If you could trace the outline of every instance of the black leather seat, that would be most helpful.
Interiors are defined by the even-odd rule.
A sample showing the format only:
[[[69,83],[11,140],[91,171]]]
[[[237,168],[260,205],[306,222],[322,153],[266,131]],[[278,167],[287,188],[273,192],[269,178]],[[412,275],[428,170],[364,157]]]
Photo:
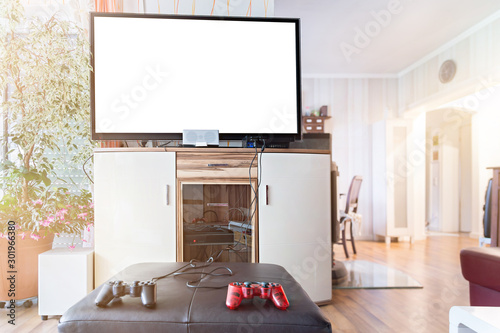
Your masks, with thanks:
[[[227,288],[213,289],[194,289],[186,287],[186,282],[195,279],[197,275],[169,277],[157,281],[157,303],[154,309],[144,308],[140,299],[127,296],[114,300],[106,307],[100,308],[95,305],[95,299],[101,287],[99,287],[69,309],[61,318],[58,326],[59,332],[180,332],[284,332],[288,333],[301,332],[331,332],[331,325],[302,288],[282,266],[270,264],[232,263],[214,263],[210,266],[196,271],[210,271],[219,266],[228,266],[233,272],[234,276],[214,276],[205,278],[199,285],[206,286],[227,286],[230,282],[259,281],[277,282],[282,284],[290,304],[287,310],[278,310],[271,301],[257,298],[244,300],[238,309],[230,310],[225,306]],[[152,277],[164,275],[181,267],[186,263],[143,263],[130,266],[114,276],[111,280],[122,280],[126,282],[150,280]]]

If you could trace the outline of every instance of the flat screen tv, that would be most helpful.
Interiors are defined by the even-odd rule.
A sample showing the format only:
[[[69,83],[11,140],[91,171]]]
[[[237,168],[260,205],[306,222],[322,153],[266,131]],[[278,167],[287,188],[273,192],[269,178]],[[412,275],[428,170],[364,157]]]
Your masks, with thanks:
[[[128,14],[92,13],[91,18],[91,108],[92,138],[99,140],[181,140],[183,130],[219,130],[220,140],[238,140],[248,137],[261,137],[278,141],[293,141],[301,136],[301,108],[299,19]]]

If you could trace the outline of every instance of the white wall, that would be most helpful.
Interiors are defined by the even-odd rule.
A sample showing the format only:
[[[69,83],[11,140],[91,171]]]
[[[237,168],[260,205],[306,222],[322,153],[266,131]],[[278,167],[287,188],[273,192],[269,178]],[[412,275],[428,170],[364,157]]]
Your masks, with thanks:
[[[483,216],[482,209],[484,202],[484,195],[488,181],[492,176],[492,170],[487,170],[488,167],[500,167],[500,86],[497,86],[491,96],[480,104],[477,110],[478,112],[473,118],[473,133],[477,138],[477,157],[478,163],[477,168],[479,172],[478,186],[477,190],[479,194],[477,198],[480,209],[477,212],[479,224],[478,231],[482,233],[481,225]]]
[[[471,232],[472,228],[472,195],[471,197],[472,189],[472,147],[472,141],[471,124],[470,121],[460,128],[460,185],[460,221],[459,230],[462,232]]]
[[[419,62],[400,73],[399,85],[400,99],[399,110],[401,114],[412,111],[426,111],[436,109],[449,102],[469,95],[500,82],[500,45],[498,41],[500,37],[500,18],[490,21],[478,24],[476,29],[472,29],[470,33],[462,36]],[[453,59],[457,66],[456,75],[451,82],[444,84],[439,81],[438,76],[439,68],[446,59]]]
[[[472,197],[473,201],[471,207],[471,235],[475,236],[479,236],[483,234],[482,218],[483,218],[483,208],[485,197],[485,193],[488,181],[492,176],[492,171],[486,168],[500,166],[500,85],[481,90],[477,96],[473,95],[460,99],[452,103],[455,105],[463,105],[471,100],[471,96],[477,97],[476,98],[474,113],[471,119],[472,159]]]
[[[427,221],[430,221],[430,230],[448,232],[471,232],[471,177],[472,173],[471,166],[471,129],[470,125],[471,113],[451,108],[444,108],[427,113],[427,123],[426,127],[427,135],[427,166],[426,170],[427,174],[427,189],[426,193],[427,199]],[[432,176],[432,165],[437,162],[439,166],[439,173]],[[433,162],[432,151],[436,151],[438,155],[438,160]],[[432,136],[438,137],[438,145],[432,145]],[[433,186],[438,188],[438,195],[432,191]]]
[[[485,168],[495,162],[500,165],[499,161],[494,159],[500,154],[500,144],[496,144],[499,140],[497,132],[491,128],[499,124],[498,115],[492,110],[500,107],[500,100],[496,98],[498,88],[492,88],[500,82],[500,45],[497,41],[500,37],[500,18],[488,22],[479,24],[477,29],[469,34],[457,39],[434,54],[401,73],[399,80],[399,115],[406,117],[411,117],[442,107],[452,107],[479,113],[472,117],[471,132],[471,163],[470,167],[472,171],[470,197],[473,199],[469,208],[471,219],[469,228],[471,236],[479,236],[482,232],[482,207],[484,203],[484,193],[487,180],[491,177]],[[438,79],[439,66],[447,59],[453,59],[457,65],[457,72],[453,81],[446,84],[441,83]],[[460,126],[464,124],[464,119],[451,114],[450,120]],[[417,211],[425,209],[425,203],[420,203],[413,209]],[[454,231],[456,227],[449,225],[444,231]],[[425,195],[425,190],[414,194],[418,196]],[[451,219],[459,219],[455,216],[450,216]],[[452,153],[448,148],[447,153]],[[490,137],[491,141],[485,138]]]
[[[449,126],[441,127],[442,132],[439,152],[440,156],[440,186],[442,190],[440,192],[440,211],[441,231],[446,232],[459,232],[459,167],[459,131]]]
[[[417,239],[424,236],[425,215],[425,163],[418,159],[413,160],[412,156],[425,155],[425,112],[439,108],[462,97],[460,108],[479,111],[477,115],[472,118],[471,141],[472,158],[471,197],[475,198],[470,207],[472,212],[471,235],[478,236],[482,231],[482,208],[486,183],[492,172],[484,169],[488,166],[500,165],[500,131],[492,129],[500,123],[500,111],[495,113],[495,108],[500,110],[500,97],[487,96],[491,95],[490,88],[500,82],[500,25],[500,18],[480,24],[474,29],[456,39],[401,73],[399,78],[376,79],[338,78],[303,78],[303,105],[315,108],[324,104],[328,105],[332,116],[325,127],[332,135],[332,158],[338,164],[340,173],[339,192],[346,191],[353,175],[361,173],[365,178],[360,196],[360,212],[363,216],[364,224],[361,233],[362,238],[373,238],[372,217],[372,181],[370,177],[372,166],[371,125],[379,120],[400,117],[409,118],[413,123],[410,141],[409,160],[412,168],[409,177],[408,212],[415,228],[414,232]],[[457,72],[452,82],[445,84],[441,83],[438,78],[439,67],[446,59],[453,59],[457,65]],[[500,88],[495,88],[495,96],[497,92]]]
[[[398,94],[397,79],[348,79],[324,78],[318,79],[308,78],[302,80],[303,100],[304,107],[309,106],[313,109],[318,108],[322,105],[328,105],[329,115],[333,117],[327,121],[325,128],[332,136],[332,158],[338,165],[340,174],[338,187],[340,193],[347,193],[353,175],[363,175],[363,182],[360,194],[358,211],[363,217],[363,224],[358,238],[373,239],[372,215],[372,151],[371,147],[372,133],[372,125],[376,122],[388,118],[395,117],[398,103]]]

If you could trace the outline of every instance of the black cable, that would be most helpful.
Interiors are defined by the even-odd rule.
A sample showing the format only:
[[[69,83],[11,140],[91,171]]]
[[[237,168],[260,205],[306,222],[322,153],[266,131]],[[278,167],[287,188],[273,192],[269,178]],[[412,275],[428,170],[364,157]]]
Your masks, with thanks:
[[[265,139],[261,139],[263,143],[260,153],[260,158],[258,162],[259,166],[259,175],[257,184],[257,188],[254,188],[252,182],[252,177],[251,173],[253,164],[254,161],[257,157],[259,153],[257,149],[257,142],[254,142],[255,154],[251,161],[249,169],[249,183],[254,194],[254,197],[250,203],[250,207],[254,206],[253,212],[248,219],[246,223],[242,224],[241,228],[249,230],[252,223],[253,218],[256,213],[258,202],[258,192],[262,179],[261,175],[262,171],[262,155],[266,145]],[[242,244],[240,241],[243,236],[243,232],[241,232],[239,239],[235,242]],[[245,247],[248,247],[248,237],[245,237]],[[242,250],[242,249],[238,251],[233,249],[234,252],[238,252]]]
[[[190,262],[183,266],[173,271],[162,276],[152,278],[151,281],[155,282],[159,280],[173,275],[173,276],[193,274],[199,274],[202,276],[198,279],[186,282],[186,286],[190,288],[204,288],[219,289],[227,287],[227,285],[219,286],[196,286],[192,284],[197,283],[202,281],[205,277],[210,276],[232,276],[233,274],[232,270],[227,267],[215,267],[212,271],[208,272],[190,271],[192,272],[182,271],[184,270],[209,267],[214,261],[213,257],[210,257],[204,265],[197,266],[196,263],[197,261],[194,259],[190,260]],[[221,269],[227,270],[227,273],[223,273],[215,274],[214,272]]]
[[[246,216],[245,214],[240,208],[232,207],[233,208],[228,208],[228,211],[224,216],[222,221],[226,221],[225,220],[227,216],[228,223],[230,220],[231,222],[231,212],[236,210],[237,211],[240,213],[240,217],[243,222],[246,218]],[[236,222],[236,218],[235,218],[233,219],[232,220]],[[244,194],[240,193],[240,197]],[[239,203],[240,199],[239,198],[237,203]],[[237,206],[236,204],[235,206]],[[233,216],[234,217],[234,213]]]
[[[214,261],[212,257],[210,257],[205,263],[205,265],[197,266],[196,267],[196,262],[198,262],[198,260],[194,259],[192,259],[185,265],[173,271],[162,276],[152,278],[151,281],[156,281],[167,277],[178,272],[183,269],[184,269],[189,266],[191,266],[191,267],[187,269],[196,268],[204,268],[210,266],[213,262]]]
[[[82,168],[85,174],[92,184],[94,184],[94,182],[86,171],[85,168],[86,163],[94,156],[92,155],[90,155],[88,159],[83,163]]]
[[[218,259],[224,251],[228,249],[228,247],[220,250],[219,251],[215,257],[213,256],[214,255],[210,256],[214,258],[214,262],[218,260]],[[215,255],[215,252],[214,253]]]
[[[258,160],[258,165],[259,173],[258,180],[256,189],[253,187],[252,178],[252,168],[255,160],[259,155],[259,153],[256,142],[254,143],[255,153],[250,163],[249,170],[249,183],[254,196],[250,203],[250,207],[254,206],[253,210],[251,214],[246,223],[242,223],[242,232],[240,232],[240,237],[234,241],[234,244],[222,249],[215,252],[211,253],[210,257],[213,261],[217,261],[220,257],[224,251],[232,252],[239,257],[242,262],[246,262],[243,258],[240,253],[241,252],[248,249],[248,233],[244,234],[243,230],[252,230],[251,227],[252,221],[256,213],[258,202],[258,191],[260,187],[262,180],[262,155],[266,147],[266,143],[264,139],[262,139],[263,144],[262,145],[260,153],[260,160]],[[213,212],[218,217],[216,212],[212,210],[204,211],[203,216],[209,212]],[[239,249],[234,248],[240,245],[244,246]],[[237,210],[238,210],[242,213],[239,208],[231,208]],[[244,243],[240,241],[244,238]],[[229,216],[229,212],[230,208],[228,211],[228,218]],[[199,259],[199,252],[197,256]],[[247,261],[248,259],[248,253],[247,256]],[[206,248],[205,251],[206,254]]]
[[[156,281],[167,277],[189,266],[195,267],[194,264],[195,260],[192,259],[189,263],[176,270],[166,274],[162,276],[156,277],[154,277],[150,280],[154,282]]]
[[[200,283],[205,277],[210,276],[232,276],[233,274],[232,270],[230,268],[226,267],[217,267],[212,270],[213,271],[207,272],[199,272],[195,271],[191,272],[183,272],[175,273],[174,276],[182,275],[186,275],[199,274],[202,276],[200,278],[195,280],[189,281],[186,282],[186,286],[190,288],[202,288],[219,289],[227,287],[227,284],[226,284],[222,286],[206,286],[194,285],[192,284]],[[227,271],[227,273],[222,273],[216,274],[213,272],[223,269]]]
[[[159,147],[164,147],[169,146],[167,145],[173,142],[173,140],[169,140],[171,141],[167,141],[167,142],[160,145],[157,146]]]
[[[251,174],[253,163],[255,159],[258,155],[257,147],[255,143],[254,142],[255,152],[253,159],[252,157],[251,163],[249,169],[249,182],[252,190],[254,194],[255,197],[256,195],[256,191],[253,186],[252,183],[252,176]]]
[[[232,276],[233,274],[232,270],[229,268],[224,266],[220,266],[215,268],[209,272],[197,271],[189,271],[177,272],[173,274],[174,276],[198,274],[206,276],[225,276],[227,275]],[[228,271],[228,273],[224,273],[216,274],[212,272],[214,272],[221,269],[225,269],[224,270]],[[205,266],[200,266],[194,268],[201,268],[209,266],[210,265],[203,265]],[[204,278],[203,277],[197,280],[198,281],[199,281]],[[193,283],[196,281],[191,281],[189,282]]]
[[[265,149],[265,139],[262,139],[263,143],[263,145],[261,149],[259,161],[258,160],[259,165],[258,170],[259,168],[259,174],[258,178],[257,189],[256,193],[258,193],[262,180],[262,155]],[[257,207],[258,203],[258,197],[256,194],[256,200],[253,212],[250,217],[249,221],[251,222],[256,212]],[[258,154],[257,151],[256,154]]]
[[[214,213],[216,217],[216,221],[219,221],[219,218],[217,212],[213,210],[206,210],[205,212],[204,210],[202,217],[204,217],[206,213]]]
[[[216,262],[225,250],[226,251],[235,253],[239,258],[240,258],[241,262],[246,262],[240,254],[239,252],[243,251],[246,248],[244,248],[237,250],[233,247],[237,245],[238,244],[234,244],[234,245],[227,246],[227,247],[218,251],[212,253],[212,254],[210,257],[214,258],[214,262]],[[243,244],[242,242],[236,241],[239,244]],[[216,255],[214,254],[217,253]]]
[[[241,262],[246,262],[240,254],[239,252],[243,250],[242,249],[237,251],[233,249],[231,249],[228,251],[234,252],[236,256],[238,256]]]
[[[253,216],[254,216],[256,210],[257,200],[257,193],[259,184],[257,184],[257,189],[254,188],[252,182],[252,167],[255,159],[258,155],[257,146],[256,142],[254,142],[255,153],[254,156],[251,161],[249,168],[249,184],[254,194],[254,198],[251,201],[249,209],[255,202],[254,211],[251,215],[247,221],[248,222],[241,225],[242,229],[250,229],[247,226],[251,225]],[[240,232],[240,238],[235,242],[241,243],[240,241],[243,236],[243,232]],[[247,237],[245,237],[245,246],[248,246],[247,241]]]
[[[251,221],[252,221],[257,209],[258,203],[258,193],[262,180],[262,175],[261,177],[262,171],[262,156],[263,152],[265,149],[265,141],[266,140],[262,139],[263,143],[260,154],[260,157],[258,163],[259,165],[258,170],[259,168],[259,173],[256,192],[254,189],[255,198],[252,201],[251,205],[255,203],[253,211],[249,218],[248,222],[251,226]],[[256,153],[254,157],[258,155],[257,148],[256,146]],[[251,174],[250,176],[250,185],[251,183]],[[246,239],[245,240],[245,244],[247,244]]]

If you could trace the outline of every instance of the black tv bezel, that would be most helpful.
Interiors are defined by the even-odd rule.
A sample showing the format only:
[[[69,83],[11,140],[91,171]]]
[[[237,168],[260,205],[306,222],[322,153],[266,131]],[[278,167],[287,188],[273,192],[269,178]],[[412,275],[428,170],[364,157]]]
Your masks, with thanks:
[[[301,77],[300,18],[254,17],[220,16],[190,15],[145,14],[125,13],[110,13],[90,12],[90,28],[89,32],[90,40],[90,63],[91,67],[90,74],[90,78],[91,134],[93,140],[182,140],[182,133],[96,133],[95,128],[95,91],[94,56],[94,17],[116,17],[139,18],[202,20],[252,21],[275,22],[282,22],[295,23],[296,62],[297,116],[297,133],[219,133],[219,140],[242,140],[246,138],[261,138],[271,142],[292,142],[301,139],[302,134],[301,111]]]

